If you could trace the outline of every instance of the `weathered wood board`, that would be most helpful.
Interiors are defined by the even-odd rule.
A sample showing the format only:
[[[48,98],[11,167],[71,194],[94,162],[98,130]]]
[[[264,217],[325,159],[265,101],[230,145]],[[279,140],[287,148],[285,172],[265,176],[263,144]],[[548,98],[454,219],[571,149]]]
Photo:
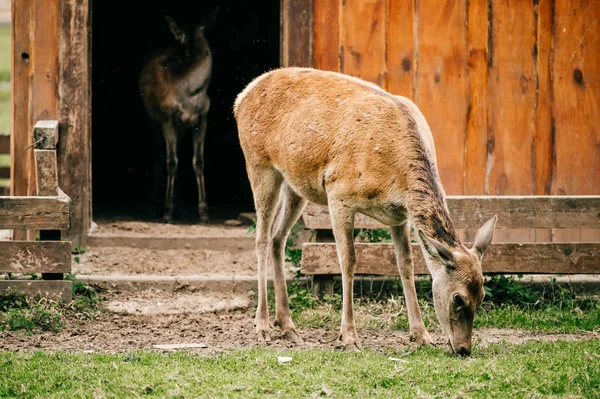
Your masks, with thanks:
[[[70,253],[71,247],[71,243],[66,241],[0,241],[0,272],[27,273],[67,273],[71,271],[71,258]]]
[[[313,0],[281,0],[282,9],[281,42],[281,51],[280,62],[282,66],[290,66],[309,67],[313,65]]]
[[[448,196],[447,200],[448,206],[456,228],[466,228],[479,227],[493,216],[498,215],[497,228],[600,228],[600,196],[453,196]],[[327,207],[313,204],[308,204],[303,214],[303,219],[306,226],[312,229],[331,229],[331,223]],[[357,214],[355,220],[355,228],[379,228],[386,227],[374,220],[361,214]]]
[[[59,196],[55,197],[0,197],[0,226],[5,229],[36,230],[67,230],[70,226],[70,201],[68,197]]]
[[[58,185],[57,162],[56,150],[40,150],[36,149],[34,152],[35,166],[37,186],[36,191],[38,196],[58,196]]]
[[[8,135],[0,134],[0,154],[10,154],[10,135]]]
[[[505,244],[491,244],[483,258],[483,272],[487,273],[572,274],[595,274],[600,273],[600,243],[550,243],[546,244],[536,243],[503,243]],[[355,244],[357,259],[357,265],[356,274],[391,275],[399,275],[392,244]],[[308,243],[303,245],[302,262],[302,273],[312,275],[340,274],[336,248],[334,243]],[[413,244],[414,266],[415,274],[429,274],[419,244]]]
[[[33,296],[38,294],[42,297],[47,298],[53,298],[62,300],[68,302],[72,300],[72,282],[70,281],[59,280],[55,281],[31,280],[0,280],[0,291],[13,290],[24,292],[27,296]]]
[[[72,198],[72,220],[71,229],[66,232],[75,245],[86,245],[87,233],[91,225],[92,201],[92,170],[91,81],[92,58],[91,53],[91,0],[61,0],[59,16],[59,77],[58,82],[60,95],[58,101],[60,129],[60,141],[57,148],[58,162],[59,184]]]

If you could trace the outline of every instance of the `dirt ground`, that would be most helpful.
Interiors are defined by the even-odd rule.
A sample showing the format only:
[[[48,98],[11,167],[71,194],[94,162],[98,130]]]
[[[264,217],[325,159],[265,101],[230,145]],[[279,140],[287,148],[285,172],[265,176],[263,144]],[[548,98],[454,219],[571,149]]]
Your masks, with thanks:
[[[60,333],[47,332],[29,335],[18,332],[0,332],[0,350],[69,350],[103,352],[127,352],[140,349],[161,351],[165,349],[156,349],[153,345],[192,344],[202,344],[205,348],[184,349],[196,353],[208,355],[239,348],[248,348],[258,345],[254,332],[254,311],[253,292],[233,296],[186,292],[168,292],[160,290],[111,293],[95,320],[69,319],[66,326]],[[476,329],[474,340],[483,346],[503,341],[514,343],[520,343],[537,340],[579,339],[600,338],[599,333],[565,334],[546,334],[504,329]],[[415,344],[410,342],[407,331],[383,329],[379,330],[363,330],[359,330],[363,347],[372,349],[387,348],[405,349],[414,348]],[[337,345],[337,324],[323,329],[305,328],[298,330],[305,341],[299,348],[334,349]],[[295,347],[288,342],[279,338],[275,328],[270,347],[280,349]],[[444,345],[444,340],[439,332],[433,331],[432,335],[437,345]]]

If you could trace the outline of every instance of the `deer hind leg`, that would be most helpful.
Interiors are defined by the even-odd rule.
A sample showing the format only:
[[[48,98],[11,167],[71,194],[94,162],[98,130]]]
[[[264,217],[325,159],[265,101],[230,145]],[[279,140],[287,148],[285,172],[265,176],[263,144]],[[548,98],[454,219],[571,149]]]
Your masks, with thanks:
[[[412,248],[410,242],[410,223],[407,221],[404,225],[390,227],[391,236],[393,241],[397,263],[402,282],[405,299],[407,305],[411,340],[415,340],[418,345],[426,345],[431,343],[431,338],[423,322],[421,312],[419,306],[415,287]]]
[[[175,183],[178,165],[177,150],[177,142],[178,138],[177,131],[171,121],[163,123],[163,124],[163,133],[166,143],[166,155],[167,177],[167,183],[165,197],[164,212],[163,219],[167,222],[173,221],[174,193]]]
[[[282,337],[295,343],[299,343],[304,342],[297,332],[295,325],[292,320],[289,307],[289,301],[285,276],[285,247],[288,237],[293,226],[299,218],[306,204],[306,200],[294,192],[288,184],[284,183],[281,188],[279,204],[273,227],[272,239],[271,256],[273,267],[276,304],[276,325],[280,327],[281,331]]]
[[[204,174],[204,145],[207,122],[207,116],[201,116],[196,126],[194,126],[193,133],[193,145],[194,149],[193,160],[193,164],[197,180],[199,196],[199,203],[198,208],[200,223],[209,223],[209,218],[207,210],[207,205]]]
[[[329,203],[329,208],[334,236],[336,244],[337,252],[342,274],[343,302],[341,330],[339,338],[344,349],[355,350],[361,350],[356,328],[353,311],[353,282],[356,265],[356,257],[354,245],[354,238],[353,234],[355,213],[343,204],[334,202],[330,198]]]
[[[258,264],[258,300],[256,318],[256,331],[260,342],[267,342],[271,340],[270,333],[269,316],[267,298],[267,277],[268,255],[270,251],[271,241],[270,233],[271,231],[279,195],[279,191],[283,178],[275,169],[258,169],[248,168],[249,177],[254,197],[255,207],[257,215],[256,234],[256,252]]]

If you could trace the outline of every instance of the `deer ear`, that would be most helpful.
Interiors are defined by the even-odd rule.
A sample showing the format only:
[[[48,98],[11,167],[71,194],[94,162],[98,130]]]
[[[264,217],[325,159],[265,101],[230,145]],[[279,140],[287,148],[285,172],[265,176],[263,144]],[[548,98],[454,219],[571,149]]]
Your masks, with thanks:
[[[474,242],[473,247],[481,260],[486,250],[492,241],[497,219],[496,215],[489,220],[477,231]]]
[[[218,5],[214,10],[206,14],[202,17],[201,25],[204,29],[208,30],[213,28],[217,23],[218,16],[219,14],[220,6]]]
[[[184,38],[184,34],[175,20],[175,19],[169,16],[165,16],[165,20],[167,23],[171,32],[175,39],[179,42],[183,42]]]
[[[429,237],[419,228],[419,235],[423,243],[423,246],[427,252],[431,257],[440,261],[449,269],[456,269],[455,261],[452,252],[444,245],[438,241],[434,239]]]

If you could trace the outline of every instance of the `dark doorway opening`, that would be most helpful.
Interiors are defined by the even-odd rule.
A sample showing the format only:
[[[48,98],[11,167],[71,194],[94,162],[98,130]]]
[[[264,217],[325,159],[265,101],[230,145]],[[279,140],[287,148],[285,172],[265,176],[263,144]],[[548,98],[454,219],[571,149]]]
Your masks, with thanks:
[[[151,219],[162,216],[151,199],[154,160],[152,128],[143,107],[138,88],[138,81],[142,63],[147,53],[153,48],[162,46],[172,40],[164,16],[169,15],[182,22],[192,24],[219,5],[217,24],[205,34],[213,53],[213,72],[209,92],[211,102],[205,146],[205,178],[210,214],[216,220],[234,217],[241,211],[252,210],[252,195],[246,174],[244,159],[239,144],[232,108],[235,97],[252,79],[264,72],[279,66],[280,0],[256,1],[217,1],[195,2],[187,0],[133,1],[120,2],[117,7],[114,2],[94,1],[92,11],[92,141],[93,204],[94,217],[117,217]],[[179,220],[192,220],[196,217],[197,187],[192,164],[191,134],[180,142],[176,208],[179,212]]]

